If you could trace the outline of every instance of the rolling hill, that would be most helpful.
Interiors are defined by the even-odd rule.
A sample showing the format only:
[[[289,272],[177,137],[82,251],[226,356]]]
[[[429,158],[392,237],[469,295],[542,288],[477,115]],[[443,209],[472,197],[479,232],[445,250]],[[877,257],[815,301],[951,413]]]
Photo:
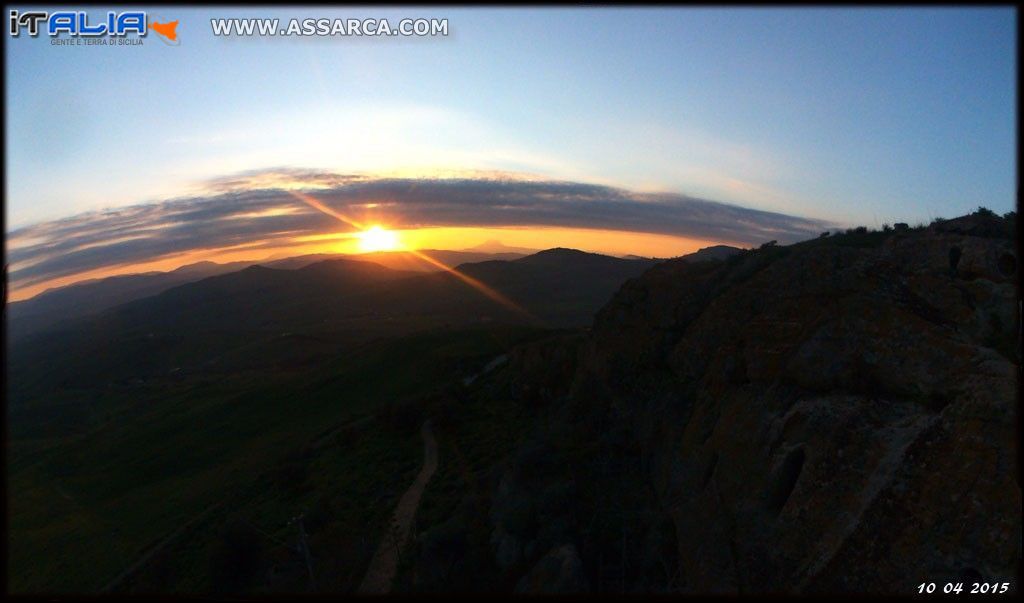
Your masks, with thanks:
[[[285,537],[272,523],[297,504],[298,491],[280,485],[295,465],[295,443],[319,441],[348,420],[371,420],[361,439],[318,447],[317,490],[345,500],[358,493],[342,539],[357,543],[381,530],[405,471],[415,467],[415,441],[389,425],[418,422],[420,398],[463,382],[520,342],[580,330],[623,284],[650,270],[658,261],[622,259],[566,249],[553,249],[521,258],[460,264],[457,272],[400,270],[348,257],[252,266],[195,280],[8,342],[9,467],[12,481],[12,541],[17,547],[18,589],[99,588],[155,542],[183,526],[204,526],[199,547],[209,547],[230,515],[210,506],[228,500]],[[152,563],[181,565],[175,588],[207,588],[206,552],[188,551]],[[504,418],[483,433],[525,419],[510,406],[495,405]],[[500,292],[522,310],[510,309],[466,281]],[[346,554],[358,570],[367,555],[354,543]],[[513,433],[493,436],[502,442]]]
[[[95,314],[122,304],[155,295],[174,287],[213,276],[230,273],[255,265],[286,270],[298,269],[322,261],[337,259],[355,259],[369,261],[394,269],[421,272],[434,272],[443,269],[434,264],[410,252],[394,251],[350,255],[336,254],[312,254],[256,261],[241,261],[222,264],[208,261],[189,264],[167,272],[151,272],[116,276],[86,281],[48,290],[30,299],[8,303],[8,336],[14,340],[43,331],[70,320]],[[512,260],[523,257],[523,253],[507,252],[424,250],[420,252],[448,266],[491,260]]]
[[[256,265],[172,287],[156,295],[128,302],[91,316],[66,321],[51,330],[25,336],[9,343],[9,368],[17,377],[8,386],[13,417],[33,426],[46,419],[48,407],[61,404],[77,390],[160,380],[172,374],[182,379],[197,374],[236,374],[240,371],[297,369],[363,342],[430,329],[500,324],[551,327],[586,326],[602,304],[623,282],[644,272],[654,261],[627,260],[559,248],[511,261],[493,261],[461,265],[457,270],[512,300],[519,308],[502,305],[453,273],[400,271],[369,262],[349,259],[322,260],[291,270]]]

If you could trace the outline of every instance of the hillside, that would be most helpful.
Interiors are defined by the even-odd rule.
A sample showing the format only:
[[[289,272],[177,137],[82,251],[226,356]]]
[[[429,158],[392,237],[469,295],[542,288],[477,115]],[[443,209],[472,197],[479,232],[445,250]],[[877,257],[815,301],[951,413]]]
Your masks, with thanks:
[[[217,275],[235,272],[254,265],[283,270],[299,269],[314,263],[339,259],[367,261],[400,271],[435,272],[441,268],[417,255],[402,251],[348,255],[336,254],[310,254],[259,261],[240,261],[221,264],[207,261],[189,264],[167,272],[152,272],[115,276],[82,282],[46,291],[30,299],[8,304],[9,336],[14,340],[43,331],[78,318],[94,315],[119,305],[159,294],[174,287]],[[492,260],[513,260],[524,256],[520,253],[472,251],[424,250],[420,252],[448,266]]]
[[[7,309],[9,323],[9,336],[14,339],[46,329],[66,320],[97,313],[120,304],[156,294],[175,286],[207,277],[241,269],[245,264],[217,264],[210,261],[186,265],[170,272],[154,272],[117,276],[83,282],[46,291],[28,300],[9,303]]]
[[[374,338],[398,336],[431,328],[496,324],[559,327],[586,326],[600,306],[624,281],[643,272],[653,262],[622,260],[606,256],[575,252],[542,256],[539,260],[494,261],[462,265],[459,269],[520,305],[519,310],[502,305],[452,274],[397,271],[369,262],[347,259],[324,260],[291,270],[254,266],[173,287],[157,295],[129,302],[90,317],[66,321],[57,328],[16,340],[9,347],[9,367],[16,376],[7,387],[16,431],[29,425],[49,429],[65,421],[75,423],[84,407],[66,403],[64,398],[77,399],[76,390],[163,379],[172,374],[180,378],[198,374],[219,374],[287,368],[292,371]],[[64,408],[58,421],[50,420],[52,406]]]
[[[308,490],[283,484],[312,482],[312,497],[343,499],[352,511],[331,520],[346,536],[327,539],[335,547],[344,540],[347,563],[358,569],[370,559],[360,543],[373,542],[408,470],[414,469],[416,446],[404,429],[425,412],[420,401],[464,381],[517,342],[550,335],[550,323],[585,324],[625,279],[641,274],[650,264],[588,254],[547,259],[538,263],[512,261],[462,265],[459,269],[529,308],[527,315],[510,311],[452,274],[399,271],[353,259],[322,260],[294,270],[256,266],[187,283],[9,344],[8,412],[10,436],[11,521],[15,590],[96,590],[139,562],[143,578],[153,562],[186,568],[158,579],[162,589],[209,588],[221,579],[207,570],[220,533],[242,512],[274,532]],[[153,543],[197,528],[204,539],[172,559],[147,557]],[[356,420],[371,431],[337,445],[327,435]],[[299,461],[313,463],[307,478],[289,473]],[[349,588],[351,568],[338,576],[337,588]],[[342,562],[342,557],[323,556],[323,562]],[[310,534],[320,539],[317,525],[310,523]],[[233,500],[225,516],[224,500]]]
[[[908,592],[923,567],[934,581],[1002,581],[1013,574],[1019,550],[1021,492],[1016,482],[1016,396],[1020,366],[1013,220],[976,214],[902,232],[853,232],[784,247],[767,246],[718,262],[667,261],[624,285],[598,315],[587,337],[556,338],[520,348],[488,384],[480,384],[469,406],[490,407],[505,399],[533,417],[501,459],[479,475],[492,475],[485,498],[451,500],[423,539],[406,590],[498,588],[523,592],[610,591],[763,592]],[[466,440],[474,430],[457,424],[446,437]]]
[[[1016,481],[1015,401],[1020,367],[1015,219],[980,213],[923,227],[873,232],[854,230],[790,245],[744,250],[716,247],[664,262],[629,260],[557,248],[513,260],[459,265],[459,272],[515,301],[526,313],[511,310],[450,273],[409,272],[351,259],[319,261],[293,271],[257,266],[179,286],[14,347],[10,386],[12,529],[20,587],[97,588],[120,575],[116,590],[131,592],[352,592],[361,583],[395,506],[421,466],[419,431],[429,418],[436,436],[437,473],[421,488],[409,550],[401,554],[391,592],[906,593],[924,579],[1004,582],[1019,559],[1020,491]],[[317,586],[295,550],[295,516],[304,513]]]

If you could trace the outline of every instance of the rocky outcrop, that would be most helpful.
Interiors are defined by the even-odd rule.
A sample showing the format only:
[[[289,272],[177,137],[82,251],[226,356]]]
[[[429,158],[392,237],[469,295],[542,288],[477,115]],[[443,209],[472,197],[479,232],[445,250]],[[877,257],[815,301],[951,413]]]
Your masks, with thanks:
[[[681,584],[693,591],[741,592],[824,591],[909,593],[921,580],[939,581],[974,575],[993,582],[1011,579],[1020,551],[1021,503],[1014,432],[1019,368],[1016,252],[1006,219],[978,214],[923,229],[819,239],[796,245],[747,251],[724,262],[665,262],[626,284],[599,314],[580,360],[571,401],[579,416],[613,416],[631,426],[659,505],[670,513],[675,531]]]
[[[572,382],[580,345],[584,339],[581,334],[574,333],[556,336],[518,346],[510,353],[508,358],[509,394],[517,399],[524,406],[534,408],[550,404],[557,399],[565,396]]]

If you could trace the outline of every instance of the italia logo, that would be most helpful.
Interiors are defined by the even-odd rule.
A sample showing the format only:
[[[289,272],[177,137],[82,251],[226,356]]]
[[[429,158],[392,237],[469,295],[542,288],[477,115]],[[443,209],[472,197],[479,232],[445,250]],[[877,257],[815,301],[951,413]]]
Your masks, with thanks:
[[[163,41],[171,45],[181,44],[177,34],[178,20],[161,22],[147,17],[147,13],[143,11],[107,12],[105,19],[90,18],[89,14],[83,11],[63,11],[50,13],[43,11],[37,11],[20,13],[16,10],[10,10],[9,29],[11,37],[18,37],[23,33],[35,38],[44,32],[49,36],[54,38],[62,36],[94,38],[106,36],[111,37],[124,37],[129,36],[146,37],[150,30],[158,34]]]

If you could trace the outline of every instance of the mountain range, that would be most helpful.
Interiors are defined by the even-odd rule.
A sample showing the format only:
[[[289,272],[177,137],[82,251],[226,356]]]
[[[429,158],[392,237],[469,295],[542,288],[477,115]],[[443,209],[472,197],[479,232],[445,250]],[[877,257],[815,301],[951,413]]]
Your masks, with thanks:
[[[104,293],[106,302],[131,297],[135,299],[77,317],[73,315],[46,325],[43,312],[27,318],[13,308],[9,318],[8,366],[19,375],[8,390],[14,415],[29,407],[33,416],[43,417],[50,402],[61,398],[45,394],[55,388],[88,388],[169,375],[219,374],[302,366],[364,342],[430,329],[498,325],[520,325],[543,328],[585,327],[605,300],[624,282],[653,266],[657,260],[630,260],[566,249],[554,249],[511,260],[499,259],[460,264],[454,272],[392,269],[377,261],[405,267],[410,260],[399,254],[371,254],[365,259],[306,256],[236,269],[237,265],[199,264],[168,273],[113,278],[44,295],[35,306],[57,311],[91,291]],[[449,261],[474,255],[467,252],[424,252]],[[159,287],[160,293],[139,297]]]
[[[297,269],[319,261],[347,258],[369,261],[394,269],[426,272],[439,270],[437,265],[409,252],[391,251],[350,255],[332,254],[312,254],[255,261],[243,261],[224,263],[205,261],[189,264],[167,272],[152,272],[114,276],[85,281],[46,291],[29,299],[7,304],[9,335],[15,339],[45,329],[60,322],[97,313],[121,304],[157,294],[176,286],[208,277],[237,271],[253,265],[282,269]],[[424,250],[419,252],[447,266],[490,260],[511,260],[523,257],[522,253],[474,251]]]

